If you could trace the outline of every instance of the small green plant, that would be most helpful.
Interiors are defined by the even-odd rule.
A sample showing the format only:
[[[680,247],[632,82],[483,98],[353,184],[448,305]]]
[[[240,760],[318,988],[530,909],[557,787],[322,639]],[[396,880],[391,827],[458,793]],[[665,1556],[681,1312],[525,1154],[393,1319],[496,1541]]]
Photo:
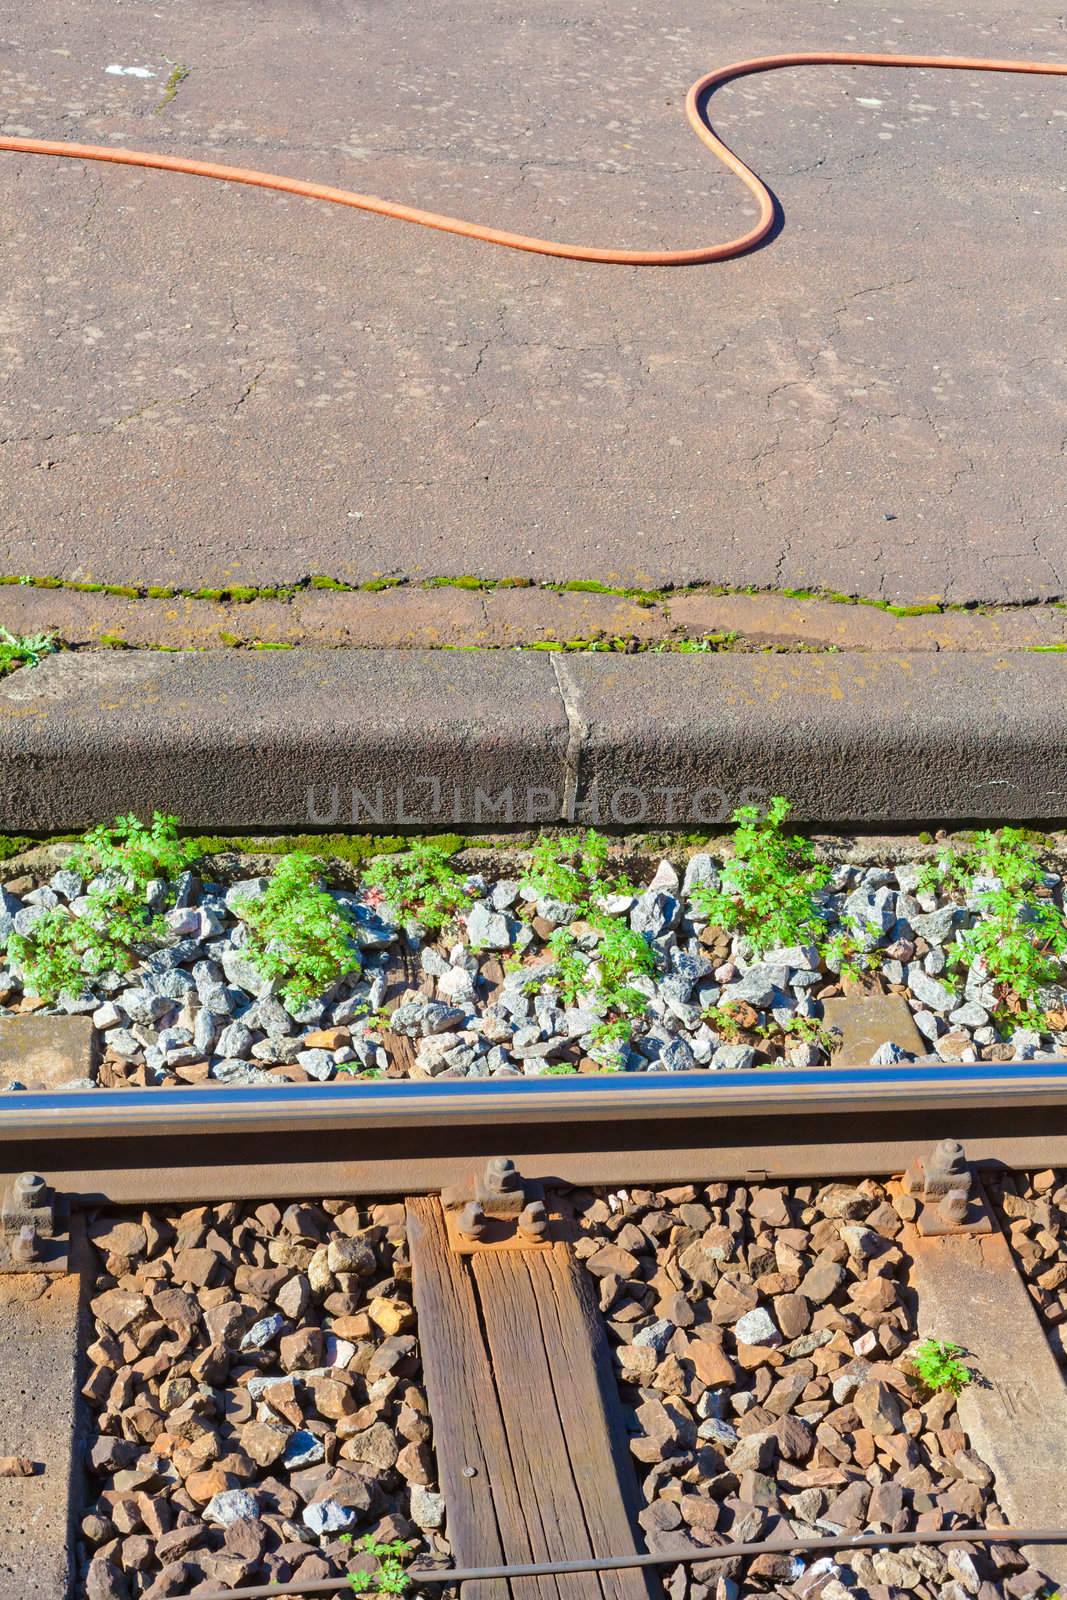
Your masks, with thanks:
[[[757,1031],[770,1039],[779,1034],[784,1041],[795,1040],[816,1045],[827,1057],[834,1051],[840,1036],[819,1019],[805,1016],[793,1016],[781,1024],[768,1024]]]
[[[830,869],[816,861],[812,844],[800,836],[786,836],[781,829],[791,807],[783,796],[772,797],[765,813],[755,806],[743,806],[734,811],[734,853],[722,869],[720,886],[700,885],[692,897],[701,915],[727,932],[745,935],[758,955],[773,947],[800,944],[819,939],[825,930],[815,895],[829,882]]]
[[[194,858],[191,848],[177,836],[177,819],[156,812],[148,825],[131,814],[88,831],[68,858],[67,867],[91,882],[77,916],[63,905],[47,910],[25,935],[12,932],[7,939],[7,956],[20,972],[26,990],[52,1003],[63,993],[80,994],[85,980],[109,971],[127,971],[139,955],[166,934],[160,910],[168,897],[164,894],[150,906],[147,887],[154,880],[171,880]]]
[[[429,932],[436,933],[450,923],[471,900],[464,876],[451,866],[451,851],[430,840],[414,839],[406,851],[394,857],[379,857],[372,861],[365,872],[365,881],[377,902],[386,901],[403,917],[418,920]]]
[[[150,824],[144,824],[133,814],[121,816],[112,824],[97,826],[87,832],[68,858],[67,866],[87,878],[112,875],[129,879],[139,886],[146,886],[153,879],[173,879],[195,859],[194,847],[178,837],[178,818],[155,812]]]
[[[882,960],[878,950],[866,950],[859,936],[859,924],[854,917],[845,918],[836,932],[823,942],[820,953],[829,970],[838,973],[844,980],[857,981],[863,972],[876,970]]]
[[[591,993],[593,1005],[608,1012],[608,1021],[598,1028],[612,1028],[610,1033],[601,1032],[595,1042],[604,1043],[630,1037],[633,1022],[647,1009],[647,998],[630,982],[635,974],[652,974],[655,970],[655,954],[645,939],[622,920],[594,913],[590,925],[599,938],[595,951],[587,953],[579,947],[579,940],[585,936],[570,925],[555,928],[548,941],[548,948],[554,959],[555,970],[551,981],[566,1005],[578,1006],[580,996]],[[535,974],[528,986],[534,990],[541,985]]]
[[[372,1012],[368,1009],[364,1013],[361,1019],[366,1030],[380,1034],[390,1029],[391,1025],[390,1014],[380,1009]]]
[[[921,1382],[934,1393],[945,1391],[958,1395],[972,1380],[973,1374],[958,1358],[964,1354],[963,1348],[949,1342],[928,1339],[918,1346],[913,1357],[914,1366]]]
[[[609,840],[593,828],[582,833],[540,836],[533,849],[525,877],[538,899],[550,899],[576,906],[584,916],[597,898],[614,893],[633,893],[633,886],[620,875],[608,876],[606,870],[610,848]]]
[[[322,863],[308,853],[297,853],[281,858],[264,893],[240,903],[239,912],[248,929],[247,956],[263,978],[280,982],[286,1005],[298,1007],[316,997],[338,980],[361,967],[352,917],[321,886]]]
[[[714,1004],[706,1007],[702,1013],[703,1020],[727,1043],[736,1043],[740,1040],[743,1030],[742,1024],[735,1012],[735,1003],[728,1002],[722,1005]]]
[[[621,1048],[631,1044],[636,1017],[632,1014],[626,1013],[598,1023],[590,1031],[590,1053],[601,1065],[603,1070],[618,1070],[616,1059]]]
[[[37,666],[44,657],[59,648],[56,636],[52,634],[41,634],[22,636],[11,633],[6,627],[0,626],[0,677],[23,666]]]
[[[980,962],[996,995],[995,1014],[999,1022],[1044,1027],[1047,1020],[1040,1002],[1040,989],[1060,979],[1067,952],[1067,922],[1055,902],[1034,892],[1042,870],[1035,848],[1022,829],[1006,828],[978,833],[972,849],[944,853],[920,875],[919,889],[938,889],[974,903],[981,914],[975,927],[961,931],[948,955],[952,966],[967,967]]]
[[[399,1539],[382,1543],[369,1533],[356,1541],[351,1534],[341,1533],[340,1540],[374,1559],[377,1564],[373,1571],[350,1571],[346,1579],[356,1594],[374,1594],[403,1595],[411,1586],[412,1580],[404,1570],[404,1561],[409,1559],[414,1547],[412,1543]]]

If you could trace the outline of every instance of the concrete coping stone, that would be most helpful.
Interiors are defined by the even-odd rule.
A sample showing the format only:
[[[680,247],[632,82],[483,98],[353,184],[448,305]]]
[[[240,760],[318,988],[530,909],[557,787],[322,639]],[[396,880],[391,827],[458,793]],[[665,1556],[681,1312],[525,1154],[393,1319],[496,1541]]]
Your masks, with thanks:
[[[603,826],[673,826],[690,830],[724,824],[735,806],[784,792],[794,802],[796,818],[827,824],[1061,818],[1067,815],[1067,660],[1055,654],[749,655],[648,655],[304,649],[282,652],[66,652],[0,682],[0,831],[42,833],[72,830],[120,811],[166,809],[199,828],[486,829],[577,821]]]

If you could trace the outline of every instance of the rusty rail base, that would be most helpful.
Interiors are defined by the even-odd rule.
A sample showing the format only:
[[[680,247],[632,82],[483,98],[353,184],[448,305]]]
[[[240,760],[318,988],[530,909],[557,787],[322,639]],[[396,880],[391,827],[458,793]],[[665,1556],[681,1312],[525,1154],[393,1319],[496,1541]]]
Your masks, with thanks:
[[[816,1179],[900,1172],[941,1137],[959,1139],[977,1166],[1030,1168],[1067,1163],[1067,1062],[934,1068],[841,1068],[725,1074],[636,1075],[626,1078],[334,1084],[257,1089],[155,1089],[0,1095],[0,1170],[43,1172],[58,1191],[81,1203],[131,1204],[332,1194],[433,1192],[461,1180],[494,1155],[512,1155],[527,1177],[565,1184],[642,1184],[739,1179]]]

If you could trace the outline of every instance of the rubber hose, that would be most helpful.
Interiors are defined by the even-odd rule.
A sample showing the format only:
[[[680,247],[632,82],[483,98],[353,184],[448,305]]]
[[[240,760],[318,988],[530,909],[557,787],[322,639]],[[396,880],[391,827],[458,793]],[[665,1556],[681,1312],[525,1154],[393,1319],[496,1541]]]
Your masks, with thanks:
[[[725,144],[705,119],[702,108],[709,95],[729,81],[759,72],[806,65],[842,65],[1002,72],[1067,77],[1067,64],[976,58],[827,51],[812,51],[758,57],[726,66],[703,75],[689,89],[685,104],[688,122],[702,142],[755,196],[760,211],[757,222],[743,234],[722,243],[689,249],[663,250],[614,249],[558,242],[501,230],[359,193],[270,173],[154,153],[60,141],[0,136],[0,148],[12,151],[159,169],[266,188],[347,206],[509,248],[574,260],[641,266],[681,266],[721,261],[748,253],[766,238],[775,223],[775,201],[763,180]]]

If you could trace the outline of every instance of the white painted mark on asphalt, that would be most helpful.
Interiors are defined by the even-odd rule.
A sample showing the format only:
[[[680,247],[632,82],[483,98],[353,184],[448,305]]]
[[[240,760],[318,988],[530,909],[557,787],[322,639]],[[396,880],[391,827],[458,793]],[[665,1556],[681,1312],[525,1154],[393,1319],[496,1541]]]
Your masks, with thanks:
[[[157,77],[157,73],[145,67],[133,66],[126,66],[119,64],[109,64],[105,69],[106,73],[113,75],[125,75],[145,79]]]
[[[857,97],[856,104],[869,108],[879,108],[884,104],[881,99],[870,97]]]

